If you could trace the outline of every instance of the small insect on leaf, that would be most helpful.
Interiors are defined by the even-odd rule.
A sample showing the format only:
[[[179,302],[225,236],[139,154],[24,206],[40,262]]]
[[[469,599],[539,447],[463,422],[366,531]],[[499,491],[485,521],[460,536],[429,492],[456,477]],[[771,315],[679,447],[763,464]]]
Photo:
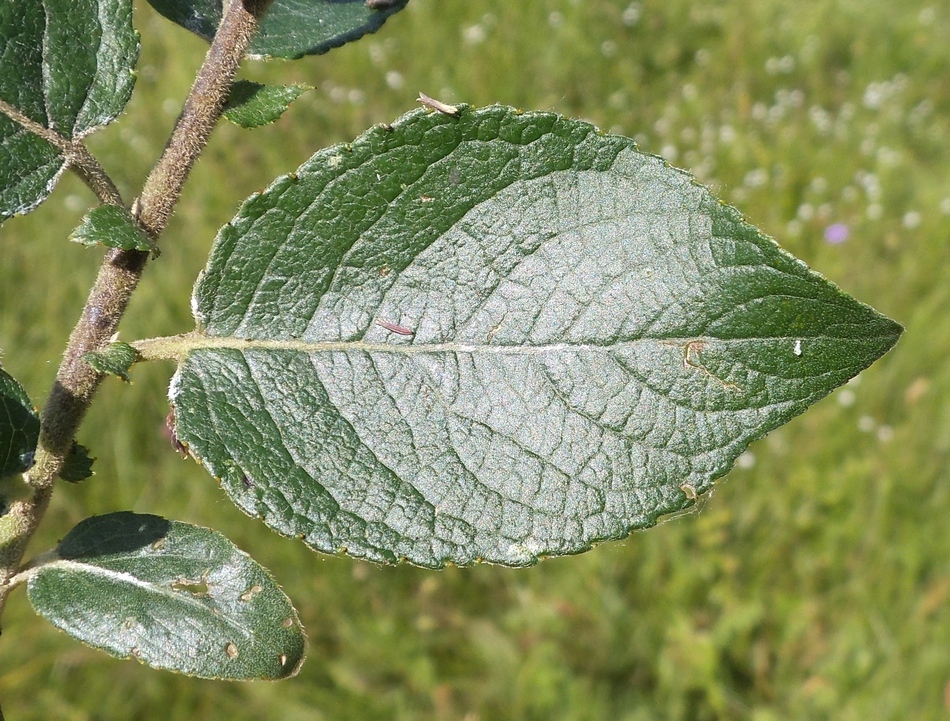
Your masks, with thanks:
[[[430,97],[425,94],[420,92],[416,101],[446,115],[454,116],[458,115],[459,111],[458,107],[444,103],[440,101]]]
[[[365,0],[365,4],[368,8],[375,9],[384,9],[396,5],[400,0]]]
[[[377,319],[376,324],[394,333],[405,336],[409,336],[414,335],[414,331],[412,329],[381,319]]]
[[[179,440],[176,430],[176,418],[174,406],[172,407],[166,417],[164,429],[165,434],[174,449],[179,453],[186,457],[188,456],[188,450],[186,445]]]

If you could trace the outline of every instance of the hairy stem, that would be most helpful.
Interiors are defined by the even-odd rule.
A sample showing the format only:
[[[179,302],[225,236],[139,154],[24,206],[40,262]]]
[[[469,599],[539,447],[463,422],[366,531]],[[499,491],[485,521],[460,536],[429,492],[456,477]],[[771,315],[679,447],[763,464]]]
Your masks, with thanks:
[[[221,21],[215,40],[197,77],[163,155],[147,180],[135,209],[139,222],[154,237],[163,230],[180,196],[185,180],[204,147],[221,113],[241,58],[249,45],[257,26],[253,18],[261,16],[272,0],[242,0],[233,0]],[[217,40],[223,36],[231,38],[226,44]]]
[[[71,450],[76,432],[103,377],[81,359],[85,353],[102,348],[112,339],[149,258],[147,252],[114,250],[107,253],[79,321],[71,334],[57,377],[41,416],[41,429],[35,464],[25,476],[30,491],[25,499],[14,502],[0,522],[0,614],[10,589],[9,581],[16,573],[28,543],[47,509],[54,484]],[[155,241],[162,234],[191,168],[204,147],[219,117],[237,69],[270,0],[231,0],[164,152],[148,179],[135,208],[138,220]]]

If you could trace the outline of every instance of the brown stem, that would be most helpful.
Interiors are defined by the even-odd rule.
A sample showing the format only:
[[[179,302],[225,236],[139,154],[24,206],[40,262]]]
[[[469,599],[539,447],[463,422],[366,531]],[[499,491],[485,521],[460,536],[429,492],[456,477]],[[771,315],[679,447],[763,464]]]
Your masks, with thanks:
[[[35,464],[25,476],[30,489],[26,498],[12,503],[7,514],[0,519],[0,614],[10,588],[7,582],[16,572],[28,543],[47,508],[54,484],[72,447],[74,437],[101,380],[101,376],[82,360],[83,354],[103,347],[111,341],[149,257],[146,252],[113,250],[107,254],[80,318],[70,337],[56,380],[41,416],[41,429]],[[231,0],[163,155],[150,175],[135,208],[139,221],[155,241],[163,232],[190,170],[205,145],[220,114],[237,69],[262,16],[272,0]]]
[[[242,0],[232,0],[219,26],[215,40],[197,77],[164,153],[146,182],[136,208],[138,218],[143,227],[154,237],[163,230],[179,197],[186,178],[204,147],[221,113],[241,58],[249,45],[257,26],[256,17],[261,17],[272,0]],[[217,42],[223,36],[230,38],[229,43]]]

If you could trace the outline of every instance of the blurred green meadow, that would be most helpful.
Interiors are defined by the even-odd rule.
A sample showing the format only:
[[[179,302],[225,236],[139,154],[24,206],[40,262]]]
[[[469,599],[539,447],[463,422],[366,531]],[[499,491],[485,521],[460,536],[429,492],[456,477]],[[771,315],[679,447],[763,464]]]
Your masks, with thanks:
[[[894,350],[853,382],[752,447],[700,508],[621,542],[521,571],[484,566],[435,572],[317,555],[237,512],[205,471],[174,453],[163,433],[170,364],[135,367],[132,386],[109,378],[79,437],[98,456],[97,475],[79,486],[60,487],[33,551],[44,551],[86,516],[126,508],[218,528],[270,569],[294,600],[310,636],[309,660],[298,678],[280,683],[227,684],[179,677],[89,650],[34,616],[22,591],[10,601],[0,641],[0,701],[9,720],[175,719],[624,720],[946,719],[950,711],[950,445],[950,5],[932,0],[810,0],[801,4],[772,0],[414,0],[377,34],[318,58],[291,63],[247,63],[245,78],[314,85],[277,124],[249,132],[222,123],[189,182],[179,208],[121,328],[124,340],[190,331],[189,291],[218,228],[230,218],[241,200],[322,148],[411,109],[419,90],[445,101],[551,109],[636,138],[643,148],[689,170],[789,250],[850,293],[903,323],[908,331]],[[0,226],[0,341],[4,365],[41,405],[102,253],[65,242],[94,198],[75,178],[67,176],[41,209]],[[144,40],[136,93],[125,117],[89,141],[128,199],[133,198],[166,139],[206,46],[141,3],[135,17]]]

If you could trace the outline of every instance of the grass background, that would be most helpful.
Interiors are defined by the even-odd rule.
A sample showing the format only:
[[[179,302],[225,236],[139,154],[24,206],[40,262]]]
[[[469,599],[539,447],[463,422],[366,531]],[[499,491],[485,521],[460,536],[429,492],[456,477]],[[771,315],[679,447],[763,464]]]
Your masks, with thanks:
[[[314,553],[277,537],[233,508],[206,473],[173,453],[162,432],[171,365],[136,367],[131,387],[109,379],[79,437],[99,457],[95,479],[59,490],[34,550],[44,550],[87,515],[128,508],[216,527],[270,568],[296,603],[311,637],[310,658],[299,678],[278,684],[229,684],[190,679],[115,660],[78,644],[34,616],[22,592],[8,605],[0,648],[0,700],[9,719],[613,719],[861,719],[945,719],[950,701],[950,463],[950,285],[946,269],[950,246],[950,7],[935,0],[811,0],[805,4],[774,0],[475,0],[414,0],[379,33],[317,59],[246,67],[250,79],[314,85],[280,122],[252,133],[222,124],[186,187],[185,196],[121,328],[126,340],[191,329],[188,293],[214,236],[242,199],[326,146],[409,110],[419,90],[444,100],[550,109],[638,138],[644,148],[690,170],[788,249],[848,291],[902,322],[908,331],[895,350],[848,386],[752,447],[701,510],[579,557],[551,560],[532,570],[387,568]],[[0,227],[0,340],[4,365],[41,403],[100,256],[64,241],[94,199],[68,176],[39,210]],[[89,141],[128,199],[134,196],[167,137],[205,45],[139,3],[135,18],[144,40],[136,94],[125,117]],[[825,241],[826,227],[845,223],[851,235],[842,245]]]

